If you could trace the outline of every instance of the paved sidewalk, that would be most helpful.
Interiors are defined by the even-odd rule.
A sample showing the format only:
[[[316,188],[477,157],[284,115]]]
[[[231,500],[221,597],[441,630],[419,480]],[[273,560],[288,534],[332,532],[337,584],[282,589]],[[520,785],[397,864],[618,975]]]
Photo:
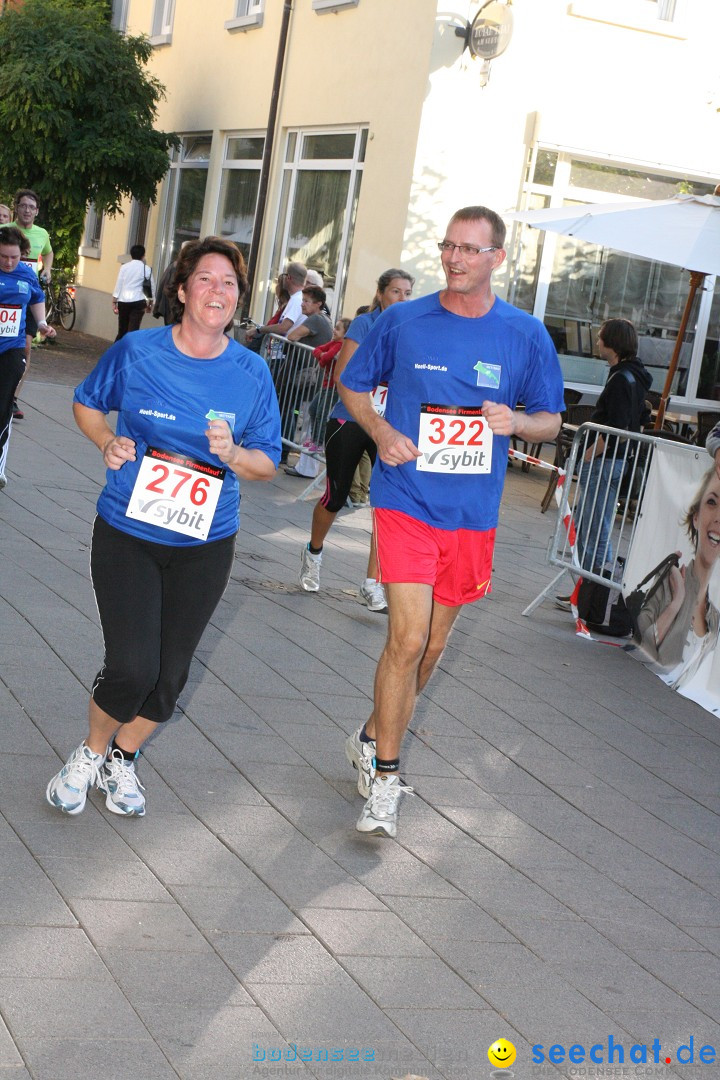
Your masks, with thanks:
[[[475,1080],[492,1075],[486,1049],[500,1036],[516,1045],[517,1061],[494,1076],[617,1076],[622,1044],[627,1075],[717,1079],[719,1068],[698,1062],[701,1046],[720,1048],[719,728],[717,719],[672,692],[622,650],[577,639],[570,618],[545,603],[531,620],[519,613],[552,576],[543,556],[555,515],[538,512],[546,476],[510,469],[499,536],[492,598],[465,611],[408,736],[404,772],[417,794],[403,803],[397,843],[359,836],[353,827],[361,806],[342,741],[368,714],[373,671],[384,640],[385,617],[368,612],[356,599],[368,546],[369,511],[345,512],[327,542],[321,593],[304,594],[295,580],[312,504],[294,501],[301,482],[280,474],[272,484],[246,487],[241,535],[231,584],[204,637],[176,721],[147,747],[139,766],[149,799],[146,819],[110,817],[97,793],[77,820],[54,813],[43,800],[46,782],[83,735],[88,690],[101,658],[101,638],[87,569],[90,525],[102,475],[100,456],[73,428],[69,386],[31,377],[22,394],[26,417],[13,431],[6,490],[0,496],[2,678],[0,682],[0,1080],[242,1080],[263,1076],[372,1080],[415,1075],[433,1080]],[[694,1067],[677,1064],[677,1048],[693,1039]],[[547,1061],[534,1067],[531,1048],[539,1043]]]

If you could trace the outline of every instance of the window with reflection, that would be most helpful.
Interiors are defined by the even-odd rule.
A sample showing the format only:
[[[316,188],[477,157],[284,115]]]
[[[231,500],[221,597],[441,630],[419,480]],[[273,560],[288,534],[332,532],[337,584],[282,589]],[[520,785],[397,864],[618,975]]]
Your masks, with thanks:
[[[247,263],[254,228],[261,166],[265,140],[263,135],[234,135],[227,138],[223,167],[216,228],[217,234],[232,240],[238,247]]]
[[[620,317],[632,320],[639,335],[639,355],[653,375],[653,390],[662,389],[689,291],[689,274],[683,268],[638,257],[565,236],[523,226],[519,227],[510,294],[512,303],[541,317],[555,343],[567,381],[602,386],[607,376],[607,366],[597,355],[595,343],[599,327],[605,319]],[[602,161],[595,161],[549,149],[536,148],[529,163],[525,191],[525,209],[626,201],[634,199],[667,199],[679,193],[712,194],[713,184]],[[717,299],[713,308],[715,315],[715,339],[709,330],[701,373],[689,379],[700,301],[699,297],[683,344],[672,393],[708,398],[717,378]]]

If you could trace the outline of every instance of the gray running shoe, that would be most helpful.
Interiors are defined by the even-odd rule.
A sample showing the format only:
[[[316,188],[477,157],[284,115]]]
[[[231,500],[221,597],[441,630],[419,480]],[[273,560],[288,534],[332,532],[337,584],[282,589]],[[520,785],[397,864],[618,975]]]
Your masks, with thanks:
[[[365,581],[360,588],[360,597],[371,611],[382,613],[387,611],[387,602],[384,587],[380,582],[374,581],[369,583]]]
[[[322,553],[318,554],[312,554],[306,544],[302,550],[301,559],[301,565],[299,577],[300,584],[305,591],[318,591],[320,583],[320,568],[322,560]]]
[[[375,741],[363,742],[360,738],[361,727],[346,739],[345,746],[346,758],[357,771],[357,788],[360,795],[366,800],[369,796],[374,774]]]
[[[401,795],[405,793],[413,794],[413,788],[403,784],[398,775],[383,775],[373,778],[370,794],[356,825],[357,832],[395,839],[397,832],[398,805]]]
[[[126,760],[117,748],[109,755],[101,769],[97,785],[99,790],[106,794],[106,807],[110,812],[124,816],[136,816],[140,817],[145,815],[145,798],[142,793],[144,789],[135,772],[135,763]]]
[[[98,783],[100,768],[105,760],[105,755],[93,753],[84,741],[70,756],[64,766],[50,781],[46,790],[46,798],[50,805],[70,815],[77,815],[84,809],[89,789]]]

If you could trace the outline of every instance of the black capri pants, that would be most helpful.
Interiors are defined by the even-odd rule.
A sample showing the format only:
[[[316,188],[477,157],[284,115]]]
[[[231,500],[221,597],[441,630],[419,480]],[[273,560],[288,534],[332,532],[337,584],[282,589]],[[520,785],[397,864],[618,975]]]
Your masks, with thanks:
[[[105,658],[93,684],[92,698],[99,707],[119,723],[131,722],[137,715],[160,724],[170,719],[188,676],[192,656],[228,582],[234,557],[235,536],[188,547],[167,546],[139,539],[114,528],[97,515],[94,525],[91,552],[91,575],[104,638]]]
[[[327,423],[325,437],[325,454],[327,475],[325,492],[321,499],[321,504],[329,513],[336,513],[346,505],[356,468],[366,450],[373,465],[376,457],[376,444],[357,422],[331,419]]]

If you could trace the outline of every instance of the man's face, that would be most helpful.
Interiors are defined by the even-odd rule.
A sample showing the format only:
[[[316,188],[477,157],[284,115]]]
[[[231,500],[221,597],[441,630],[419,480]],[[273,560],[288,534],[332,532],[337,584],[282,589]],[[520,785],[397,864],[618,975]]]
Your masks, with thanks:
[[[38,213],[37,203],[33,199],[28,196],[22,196],[20,200],[16,205],[16,219],[23,228],[28,228],[33,224]]]
[[[0,225],[9,224],[11,221],[11,215],[9,210],[10,209],[3,205],[4,206],[0,206]]]
[[[301,308],[304,315],[308,316],[319,313],[322,306],[321,302],[316,300],[307,294],[303,294],[301,304]]]
[[[0,245],[0,271],[7,273],[11,272],[15,270],[20,260],[21,254],[19,246],[16,244],[14,245]]]
[[[499,249],[474,255],[464,254],[456,247],[451,250],[442,252],[441,261],[446,278],[448,291],[456,294],[469,295],[486,293],[490,286],[491,274],[505,260],[505,250]],[[457,245],[466,245],[478,248],[493,247],[491,226],[486,220],[468,221],[455,220],[450,222],[445,234],[445,240]]]

